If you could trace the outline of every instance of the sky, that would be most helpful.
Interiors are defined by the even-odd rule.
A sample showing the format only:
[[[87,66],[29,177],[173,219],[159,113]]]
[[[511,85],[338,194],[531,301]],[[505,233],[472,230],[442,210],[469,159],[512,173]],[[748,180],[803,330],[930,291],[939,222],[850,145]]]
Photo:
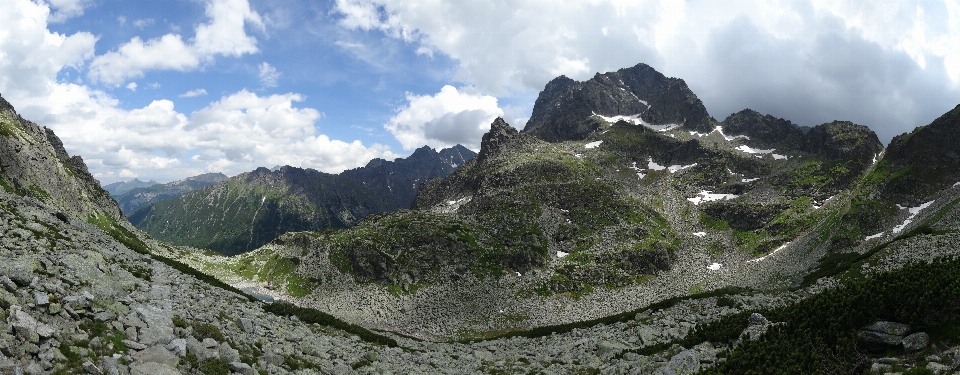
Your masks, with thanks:
[[[585,81],[595,74],[646,63],[666,75],[683,79],[718,121],[746,107],[809,127],[841,119],[871,127],[883,141],[928,123],[960,103],[960,0],[926,1],[780,1],[462,0],[171,0],[139,1],[99,0],[0,0],[0,93],[25,118],[54,130],[71,155],[80,155],[102,184],[139,178],[167,182],[209,172],[221,172],[231,176],[263,166],[289,165],[335,173],[364,165],[373,158],[403,158],[424,145],[439,149],[459,144],[478,151],[482,135],[496,116],[522,130],[540,90],[557,75]]]

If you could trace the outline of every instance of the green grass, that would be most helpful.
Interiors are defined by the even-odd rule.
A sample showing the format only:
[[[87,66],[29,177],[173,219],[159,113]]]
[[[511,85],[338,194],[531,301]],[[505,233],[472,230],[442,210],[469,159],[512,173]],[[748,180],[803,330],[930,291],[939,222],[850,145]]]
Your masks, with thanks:
[[[318,310],[300,307],[284,302],[277,302],[263,305],[265,310],[279,316],[296,316],[300,321],[310,324],[318,324],[335,328],[356,335],[365,341],[385,346],[396,347],[398,346],[397,342],[391,338],[375,333],[357,325],[347,323],[331,315]]]

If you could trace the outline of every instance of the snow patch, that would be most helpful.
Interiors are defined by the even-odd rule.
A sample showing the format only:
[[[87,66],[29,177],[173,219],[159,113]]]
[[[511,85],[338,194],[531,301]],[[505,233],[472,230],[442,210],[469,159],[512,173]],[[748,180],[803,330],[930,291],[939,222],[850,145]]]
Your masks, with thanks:
[[[637,125],[642,125],[652,130],[662,132],[671,130],[680,126],[677,124],[671,124],[655,125],[647,123],[642,119],[640,114],[632,115],[602,116],[593,112],[592,115],[600,118],[609,123],[614,123],[621,120]],[[645,102],[641,101],[642,103],[646,104]]]
[[[788,159],[788,156],[774,153],[772,156],[775,160],[784,160]]]
[[[560,258],[566,257],[566,256],[570,254],[562,251],[557,250],[557,257]]]
[[[709,133],[701,133],[694,131],[689,131],[689,133],[691,136],[704,137],[709,135]]]
[[[717,271],[721,269],[722,265],[719,263],[715,263],[717,262],[713,263],[708,266],[707,265],[707,269],[713,271]]]
[[[712,191],[703,190],[695,197],[686,199],[696,205],[705,202],[724,200],[734,199],[740,196],[731,194],[713,194]]]
[[[885,232],[883,232],[865,237],[864,241],[867,241],[872,239],[879,238],[883,236]]]
[[[717,126],[714,131],[718,132],[726,141],[732,141],[739,138],[743,138],[749,140],[750,140],[750,137],[745,135],[729,136],[725,135],[723,132],[722,126]]]
[[[955,187],[960,186],[960,182],[958,182],[956,183],[951,187]]]
[[[697,162],[693,164],[684,166],[678,165],[671,165],[671,166],[667,168],[671,173],[675,173],[679,171],[693,167],[697,165]]]
[[[596,141],[585,144],[584,148],[585,147],[587,149],[592,149],[598,147],[603,142],[601,139],[600,141]]]
[[[792,244],[792,241],[782,245],[770,253],[762,257],[756,259],[750,260],[746,263],[758,263],[763,260],[775,254],[785,248],[791,244]]]
[[[746,178],[742,179],[743,184],[744,183],[748,183],[754,181],[759,180],[759,178]]]
[[[652,157],[650,157],[648,163],[648,169],[658,171],[666,169],[666,167],[658,164],[652,160]]]
[[[638,181],[639,180],[645,177],[645,174],[643,173],[641,168],[637,167],[637,163],[636,162],[632,162],[632,166],[628,167],[631,169],[635,171],[638,177]]]
[[[892,229],[892,233],[897,233],[901,232],[904,228],[912,222],[914,217],[918,214],[924,209],[925,209],[936,201],[930,201],[915,207],[909,208],[910,215],[904,222],[897,226]],[[903,207],[898,204],[898,208],[905,209],[905,207]]]
[[[707,233],[705,232],[694,232],[693,235],[699,237],[705,237]]]
[[[774,149],[765,150],[752,148],[746,145],[741,145],[736,148],[736,149],[746,153],[753,154],[759,154],[763,155],[772,153],[772,152],[776,150]]]

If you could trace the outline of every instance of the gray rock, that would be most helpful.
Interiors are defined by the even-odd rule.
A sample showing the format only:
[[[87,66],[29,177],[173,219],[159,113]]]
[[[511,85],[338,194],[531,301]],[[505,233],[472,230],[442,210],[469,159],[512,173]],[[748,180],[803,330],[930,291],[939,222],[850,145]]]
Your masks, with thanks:
[[[88,374],[99,375],[104,373],[93,363],[89,361],[82,363],[82,367]]]
[[[181,357],[185,357],[187,353],[187,339],[173,339],[169,344],[165,346],[166,349],[177,355]]]
[[[16,291],[17,290],[17,286],[11,279],[6,276],[0,276],[0,285],[2,285],[7,291],[12,293]]]
[[[220,344],[218,351],[219,357],[223,360],[229,363],[234,362],[240,362],[240,356],[238,350],[232,348],[228,343],[225,342]]]
[[[858,333],[857,341],[859,345],[865,349],[875,351],[881,351],[897,347],[901,344],[903,337],[880,332],[863,330]]]
[[[143,350],[147,348],[147,346],[139,342],[128,339],[125,339],[121,341],[130,349],[135,350]]]
[[[143,363],[135,363],[130,366],[130,375],[180,375],[179,371],[167,365],[154,362],[145,362]]]
[[[173,331],[172,319],[170,311],[164,311],[152,306],[145,306],[136,308],[137,317],[145,323],[148,327],[139,329],[138,341],[147,345],[165,344],[175,338]]]
[[[208,349],[201,343],[193,337],[188,337],[186,340],[186,348],[187,352],[192,354],[201,360],[212,359],[216,359],[219,355],[218,350],[214,349]]]
[[[261,360],[267,364],[277,366],[281,366],[284,362],[284,358],[278,354],[272,353],[267,353],[261,356]]]
[[[256,370],[252,368],[252,367],[245,363],[239,362],[230,362],[229,365],[230,371],[233,372],[238,373],[242,375],[255,375],[257,374]]]
[[[201,343],[205,348],[214,348],[218,346],[218,345],[217,341],[211,338],[204,338]]]
[[[34,301],[35,305],[40,306],[45,306],[49,305],[49,296],[47,293],[39,292],[35,292],[34,295]]]
[[[254,334],[256,330],[256,327],[252,320],[245,318],[238,318],[237,323],[238,327],[244,332],[250,334]]]
[[[754,326],[757,325],[765,325],[769,324],[769,321],[762,315],[758,313],[753,313],[749,316],[748,321],[748,325]]]
[[[883,333],[888,335],[899,336],[905,336],[910,330],[909,325],[899,323],[884,321],[878,321],[870,325],[863,327],[862,330]]]
[[[52,337],[55,332],[54,328],[44,323],[39,322],[27,313],[23,311],[19,306],[12,306],[10,309],[10,315],[8,318],[8,324],[10,324],[18,336],[25,340],[32,342],[38,342],[40,338],[47,338]]]
[[[927,363],[926,368],[936,374],[948,374],[952,373],[953,369],[952,367],[935,362]]]
[[[930,340],[929,335],[924,332],[918,332],[909,335],[903,338],[902,343],[905,350],[909,352],[918,351],[923,349],[929,346]]]
[[[159,346],[152,346],[140,352],[136,353],[131,356],[134,360],[141,362],[152,362],[164,364],[175,368],[179,362],[179,357],[169,351],[163,347]]]
[[[667,364],[656,371],[655,374],[669,375],[692,374],[700,370],[700,361],[699,354],[694,350],[685,350],[671,357],[671,358]]]

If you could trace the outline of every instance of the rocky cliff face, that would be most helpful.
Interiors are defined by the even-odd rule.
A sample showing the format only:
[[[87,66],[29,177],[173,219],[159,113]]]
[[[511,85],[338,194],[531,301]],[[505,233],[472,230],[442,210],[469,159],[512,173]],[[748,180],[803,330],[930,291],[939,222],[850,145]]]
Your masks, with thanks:
[[[120,220],[124,217],[116,203],[91,175],[83,161],[79,156],[70,157],[65,150],[61,141],[51,130],[28,121],[19,116],[8,102],[0,96],[0,183],[5,190],[13,194],[30,196],[48,204],[59,207],[67,214],[85,222],[89,217],[104,215],[116,220]]]
[[[678,125],[685,129],[702,132],[712,130],[714,121],[710,117],[702,103],[681,79],[666,77],[644,63],[633,67],[596,75],[586,82],[577,82],[562,75],[548,83],[537,99],[532,114],[523,131],[541,139],[551,142],[583,139],[600,126],[600,116],[610,117],[621,116],[631,117],[634,122],[662,126],[672,124]]]
[[[130,215],[130,221],[136,226],[157,238],[174,244],[211,249],[227,255],[237,254],[258,248],[285,232],[349,227],[370,214],[410,207],[420,185],[431,178],[447,175],[473,155],[471,151],[462,146],[437,152],[429,147],[418,149],[410,157],[393,161],[374,159],[366,167],[345,171],[337,176],[313,170],[285,166],[275,171],[261,168],[194,191],[180,197],[157,202],[142,208]]]
[[[960,104],[928,125],[919,127],[912,132],[899,135],[892,140],[881,166],[886,173],[883,177],[881,192],[884,197],[900,204],[914,205],[920,203],[923,198],[952,185],[960,181]]]

